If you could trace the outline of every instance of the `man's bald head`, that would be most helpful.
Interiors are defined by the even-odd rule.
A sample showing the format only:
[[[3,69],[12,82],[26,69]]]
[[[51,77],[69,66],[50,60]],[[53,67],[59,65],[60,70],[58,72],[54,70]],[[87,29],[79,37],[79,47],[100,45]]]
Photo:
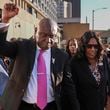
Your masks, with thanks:
[[[48,27],[50,31],[54,34],[58,33],[57,32],[57,24],[52,20],[48,18],[43,18],[39,23],[38,28],[38,30],[40,26],[44,26],[42,27],[47,28]]]
[[[57,31],[57,24],[53,21],[48,18],[45,18],[43,19],[39,22],[37,30],[37,34],[36,39],[40,48],[44,49],[44,50],[49,48],[48,45],[49,44],[53,41],[53,38]]]

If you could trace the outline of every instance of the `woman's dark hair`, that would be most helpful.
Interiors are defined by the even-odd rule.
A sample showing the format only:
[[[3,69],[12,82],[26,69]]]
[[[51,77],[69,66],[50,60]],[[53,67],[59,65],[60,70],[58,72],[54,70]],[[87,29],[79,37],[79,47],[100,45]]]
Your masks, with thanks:
[[[97,56],[95,56],[99,59],[100,56],[102,51],[102,46],[100,41],[95,32],[91,31],[88,31],[84,33],[80,40],[78,44],[80,44],[78,46],[78,50],[76,54],[76,56],[78,56],[80,58],[86,58],[85,54],[85,50],[86,46],[90,40],[91,38],[95,38],[97,43],[98,43],[98,47]]]
[[[75,44],[75,47],[78,48],[78,44],[76,39],[74,38],[72,38],[68,40],[67,43],[66,47],[66,51],[69,55],[71,58],[71,53],[69,49],[69,44],[72,40]]]

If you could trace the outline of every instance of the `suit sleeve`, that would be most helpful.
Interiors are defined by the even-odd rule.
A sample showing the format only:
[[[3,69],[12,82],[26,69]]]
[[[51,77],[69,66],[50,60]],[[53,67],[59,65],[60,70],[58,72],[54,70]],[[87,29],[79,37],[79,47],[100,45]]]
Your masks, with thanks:
[[[69,61],[67,61],[64,68],[64,75],[62,85],[62,101],[61,99],[63,109],[61,110],[80,110],[80,106],[78,101],[77,98],[75,87],[75,85],[72,79],[72,75],[71,74]]]
[[[12,58],[14,58],[16,56],[17,50],[17,43],[15,42],[11,43],[11,42],[6,41],[7,33],[7,31],[0,31],[0,53],[2,56],[6,56]]]

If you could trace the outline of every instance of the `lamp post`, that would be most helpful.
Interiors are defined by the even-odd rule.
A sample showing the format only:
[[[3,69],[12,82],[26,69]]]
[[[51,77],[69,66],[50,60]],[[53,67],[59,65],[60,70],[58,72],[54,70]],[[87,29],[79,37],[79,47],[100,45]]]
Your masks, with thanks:
[[[95,11],[103,9],[108,9],[105,7],[103,8],[98,8],[94,10],[92,10],[92,30],[94,30],[94,15]]]

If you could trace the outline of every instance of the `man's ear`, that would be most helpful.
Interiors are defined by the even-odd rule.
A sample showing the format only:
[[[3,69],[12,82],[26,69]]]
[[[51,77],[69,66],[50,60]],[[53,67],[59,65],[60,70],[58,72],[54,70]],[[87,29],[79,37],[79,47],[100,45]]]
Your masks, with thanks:
[[[34,34],[33,39],[36,39],[37,29],[37,27],[34,27]]]

